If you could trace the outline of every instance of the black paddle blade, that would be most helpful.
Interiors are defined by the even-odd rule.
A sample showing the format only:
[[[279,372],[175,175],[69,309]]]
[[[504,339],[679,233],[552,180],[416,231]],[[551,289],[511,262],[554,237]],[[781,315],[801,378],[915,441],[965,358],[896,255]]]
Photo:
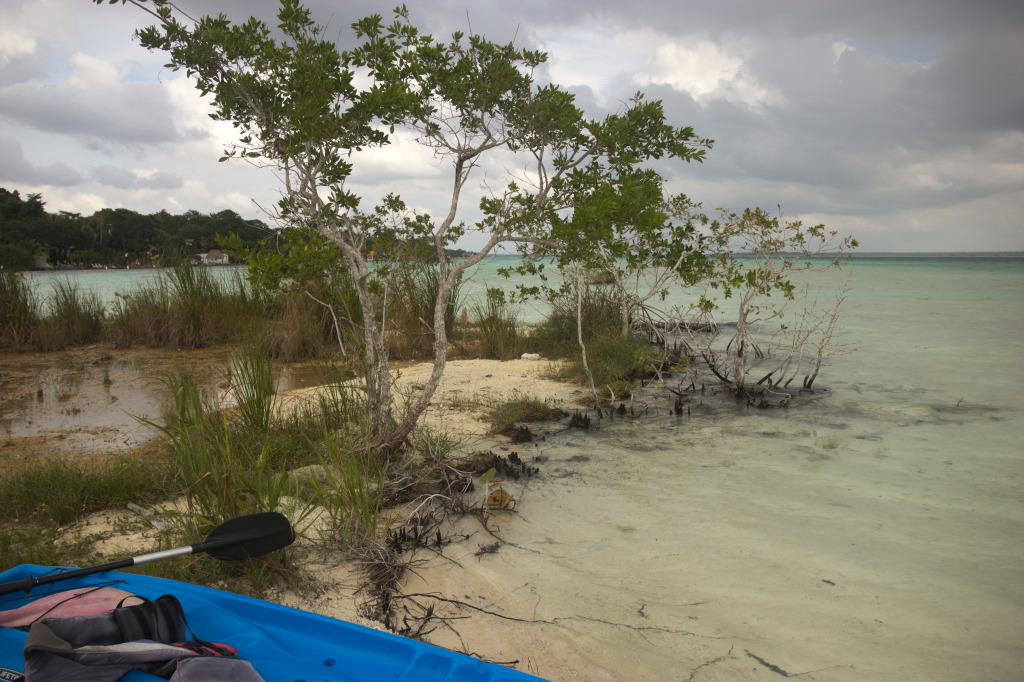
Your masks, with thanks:
[[[217,559],[235,561],[259,556],[292,544],[295,538],[294,532],[287,518],[278,512],[265,512],[238,517],[225,522],[212,531],[205,541],[192,546],[195,553],[204,552]]]

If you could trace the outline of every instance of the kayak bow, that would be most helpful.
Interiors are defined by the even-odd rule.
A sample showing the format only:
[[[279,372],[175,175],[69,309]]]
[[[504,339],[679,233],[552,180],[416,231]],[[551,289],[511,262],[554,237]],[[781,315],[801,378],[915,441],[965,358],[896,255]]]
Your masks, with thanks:
[[[65,579],[58,587],[52,585],[0,601],[0,609],[12,609],[52,592],[102,583],[111,584],[151,601],[165,594],[174,594],[182,604],[190,628],[203,640],[221,642],[236,648],[241,658],[247,659],[267,682],[429,682],[435,680],[449,682],[536,682],[538,677],[400,636],[249,597],[155,577],[105,571]],[[26,631],[0,628],[0,680],[16,680],[23,668],[22,650],[26,637]],[[19,584],[31,576],[53,577],[58,570],[23,564],[0,574],[0,582]],[[160,678],[133,670],[121,678],[121,682],[154,682]],[[6,678],[4,668],[11,672]]]

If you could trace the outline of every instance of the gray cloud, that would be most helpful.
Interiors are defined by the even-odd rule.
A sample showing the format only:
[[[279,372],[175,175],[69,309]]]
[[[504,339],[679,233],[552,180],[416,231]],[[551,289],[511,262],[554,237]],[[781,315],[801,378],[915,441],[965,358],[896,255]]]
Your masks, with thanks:
[[[168,143],[179,141],[183,138],[170,115],[171,110],[166,89],[157,83],[124,83],[116,87],[102,87],[83,89],[65,86],[40,87],[27,84],[20,84],[4,89],[0,103],[0,115],[21,126],[38,131],[61,134],[80,139],[92,146],[109,144]]]
[[[44,76],[49,62],[44,55],[38,52],[28,54],[9,56],[0,56],[0,88],[29,81]]]
[[[26,158],[20,142],[5,136],[0,136],[0,181],[8,183],[23,183],[37,185],[41,184],[59,186],[73,186],[82,180],[81,175],[63,161],[45,165],[35,165]]]
[[[496,41],[561,50],[581,36],[603,36],[612,51],[619,31],[643,31],[652,54],[662,41],[686,48],[708,40],[742,63],[743,77],[717,93],[695,94],[657,82],[638,88],[635,78],[639,69],[671,65],[608,60],[605,67],[620,70],[571,89],[588,115],[601,118],[640,88],[663,102],[672,121],[717,141],[704,164],[661,166],[675,191],[684,191],[707,205],[782,207],[787,214],[813,214],[865,229],[868,248],[932,248],[946,251],[983,243],[985,248],[1023,249],[1024,171],[1020,153],[1024,127],[1024,4],[992,0],[967,3],[960,0],[722,0],[712,3],[689,0],[587,0],[499,2],[495,0],[440,0],[430,3],[410,3],[413,23],[438,37],[469,28]],[[172,201],[206,211],[232,191],[273,204],[272,178],[256,184],[234,164],[207,163],[208,159],[173,159],[171,151],[209,136],[177,113],[155,62],[130,42],[131,27],[147,23],[135,7],[85,5],[68,10],[85,18],[90,30],[56,52],[40,50],[0,65],[0,153],[18,139],[25,145],[0,159],[6,183],[67,184],[85,180],[66,163],[45,165],[36,159],[73,158],[111,202],[151,212],[165,205],[133,206],[132,201]],[[77,50],[90,55],[112,44],[124,44],[124,51],[99,57],[108,60],[140,59],[129,80],[89,90],[66,85],[67,55]],[[358,170],[360,187],[375,196],[399,184],[413,203],[444,195],[419,164],[397,168],[385,158]],[[330,0],[309,0],[314,14],[344,46],[353,43],[349,23],[374,11],[390,21],[393,0],[341,3]],[[241,20],[254,13],[272,23],[277,3],[270,0],[220,0],[215,8],[199,0],[179,0],[179,6],[196,15],[215,10]],[[757,104],[744,103],[741,88],[753,83],[772,95]],[[908,215],[928,216],[929,231],[912,233],[906,225]],[[978,210],[977,229],[966,242],[959,227]],[[145,178],[125,168],[159,167],[161,171]],[[575,72],[586,72],[588,64],[569,63]],[[571,57],[558,52],[552,56],[564,65]],[[448,169],[441,167],[436,176],[446,181]],[[850,47],[838,55],[839,42]]]
[[[1001,30],[982,35],[954,38],[943,51],[934,68],[922,76],[924,83],[924,105],[933,107],[938,122],[948,131],[983,131],[1024,130],[1024,41],[1020,32]]]

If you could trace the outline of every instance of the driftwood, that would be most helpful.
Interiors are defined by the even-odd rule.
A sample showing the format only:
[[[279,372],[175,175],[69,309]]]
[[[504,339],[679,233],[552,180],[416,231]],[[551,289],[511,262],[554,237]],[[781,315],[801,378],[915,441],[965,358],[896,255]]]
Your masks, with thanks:
[[[130,510],[135,512],[143,516],[159,531],[168,531],[173,529],[173,524],[155,513],[143,507],[132,502],[128,502],[126,506]]]

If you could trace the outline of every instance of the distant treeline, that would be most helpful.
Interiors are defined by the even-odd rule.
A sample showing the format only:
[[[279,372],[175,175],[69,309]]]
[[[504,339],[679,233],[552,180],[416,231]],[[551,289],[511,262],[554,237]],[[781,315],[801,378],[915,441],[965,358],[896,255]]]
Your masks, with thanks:
[[[29,194],[23,198],[19,192],[0,187],[0,269],[19,271],[37,269],[68,268],[160,266],[192,261],[205,261],[201,256],[222,247],[220,240],[232,233],[238,236],[242,249],[256,249],[276,242],[271,238],[280,231],[259,220],[246,220],[230,209],[207,215],[193,210],[177,215],[162,211],[147,215],[123,208],[104,208],[89,216],[62,211],[55,214],[46,212],[41,194]],[[473,254],[460,249],[444,249],[449,257],[462,258]],[[232,254],[232,260],[238,260],[241,254]]]
[[[219,247],[218,235],[236,234],[246,246],[254,247],[273,234],[273,230],[260,220],[246,220],[230,209],[208,215],[192,210],[176,216],[164,211],[147,215],[123,208],[104,208],[88,216],[68,212],[48,213],[40,193],[21,196],[19,192],[0,188],[0,267],[9,270],[70,267],[83,268],[98,266],[161,265],[202,254]]]

